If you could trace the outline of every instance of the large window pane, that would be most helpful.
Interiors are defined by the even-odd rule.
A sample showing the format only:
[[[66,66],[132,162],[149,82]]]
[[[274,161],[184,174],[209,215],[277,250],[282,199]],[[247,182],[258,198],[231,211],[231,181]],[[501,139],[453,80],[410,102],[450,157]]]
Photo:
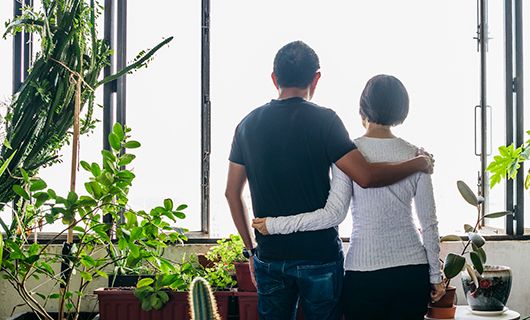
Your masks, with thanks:
[[[131,62],[139,51],[153,47],[164,38],[175,36],[174,40],[166,47],[162,48],[148,67],[127,77],[127,125],[133,129],[132,134],[143,144],[139,151],[131,151],[138,156],[132,166],[137,177],[130,193],[131,205],[137,208],[147,209],[162,204],[163,198],[171,198],[177,203],[185,203],[189,205],[186,219],[179,223],[179,227],[184,227],[194,230],[200,230],[200,162],[200,33],[200,1],[172,1],[167,0],[150,3],[143,1],[128,1],[128,58]]]
[[[487,56],[487,103],[491,108],[491,131],[488,138],[491,138],[488,161],[492,161],[494,156],[498,153],[498,147],[505,144],[506,131],[505,118],[506,114],[505,91],[505,59],[504,36],[504,5],[502,1],[488,1],[489,10],[488,18],[489,38]],[[503,181],[489,191],[488,204],[489,208],[489,212],[501,211],[505,210],[505,182]],[[493,232],[500,233],[505,233],[505,219],[487,219],[486,225],[493,228]],[[469,213],[473,214],[473,208],[470,208]],[[478,95],[477,102],[480,101]],[[477,52],[477,60],[479,55]]]
[[[474,107],[480,102],[479,81],[479,58],[473,38],[476,30],[476,3],[453,0],[442,2],[409,1],[329,2],[324,5],[321,1],[276,1],[262,2],[235,1],[212,4],[212,206],[216,222],[214,232],[225,234],[234,230],[223,195],[230,144],[235,127],[248,112],[277,96],[270,78],[274,55],[280,47],[290,41],[300,39],[312,46],[320,56],[322,77],[314,99],[316,103],[333,108],[343,120],[353,138],[363,134],[358,113],[358,99],[366,81],[378,73],[392,74],[401,79],[407,88],[411,99],[410,114],[405,123],[396,129],[396,133],[415,144],[426,148],[436,156],[436,172],[433,177],[441,233],[460,231],[462,224],[469,221],[471,208],[460,197],[456,188],[456,180],[463,180],[474,187],[480,166],[478,157],[474,155]],[[496,33],[497,39],[489,46],[502,50],[502,33]],[[350,228],[349,222],[345,222],[341,228],[341,234],[348,237]],[[502,108],[502,100],[490,97],[490,105]],[[502,132],[501,123],[494,124],[496,132]]]

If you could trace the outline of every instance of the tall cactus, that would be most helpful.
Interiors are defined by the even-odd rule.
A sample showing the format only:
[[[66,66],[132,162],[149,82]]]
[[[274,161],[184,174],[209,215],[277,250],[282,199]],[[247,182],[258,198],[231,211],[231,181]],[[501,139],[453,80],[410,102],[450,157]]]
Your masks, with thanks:
[[[220,316],[218,313],[217,308],[216,301],[212,293],[211,287],[205,279],[201,277],[196,277],[192,282],[190,288],[190,292],[189,297],[191,309],[191,320],[221,320]]]

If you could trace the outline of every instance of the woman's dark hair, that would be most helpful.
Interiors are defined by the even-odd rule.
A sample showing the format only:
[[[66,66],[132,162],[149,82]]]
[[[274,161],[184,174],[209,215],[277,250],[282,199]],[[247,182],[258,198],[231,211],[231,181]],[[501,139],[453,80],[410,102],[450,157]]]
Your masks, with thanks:
[[[377,124],[394,126],[403,123],[408,114],[409,106],[409,98],[406,89],[400,80],[393,76],[389,75],[377,75],[370,79],[367,83],[362,93],[360,100],[360,107],[359,111],[362,118]]]
[[[274,60],[273,72],[276,76],[277,82],[280,87],[287,88],[307,88],[311,83],[320,67],[318,57],[314,50],[302,41],[294,41],[282,47],[277,53]]]

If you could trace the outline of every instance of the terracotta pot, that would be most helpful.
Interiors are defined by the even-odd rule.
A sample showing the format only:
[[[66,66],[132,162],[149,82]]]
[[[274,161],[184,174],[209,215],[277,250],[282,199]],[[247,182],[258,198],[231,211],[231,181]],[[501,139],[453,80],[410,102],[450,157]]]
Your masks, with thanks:
[[[454,318],[456,311],[456,306],[448,307],[435,307],[429,306],[428,308],[427,317],[433,319],[454,319]]]
[[[237,281],[238,291],[243,292],[256,292],[257,290],[255,286],[252,282],[251,276],[249,268],[249,263],[247,262],[235,262],[234,264],[236,271],[236,277]]]
[[[462,272],[461,275],[463,287],[467,301],[472,310],[481,311],[502,311],[510,294],[512,279],[511,269],[506,266],[484,266],[484,270],[481,275],[477,274],[479,284],[478,288],[467,272]]]
[[[168,292],[170,299],[160,310],[156,310],[146,311],[142,310],[138,299],[134,295],[134,289],[110,288],[103,288],[94,290],[98,297],[100,320],[160,320],[173,319],[190,320],[190,309],[188,296],[188,292]],[[221,319],[228,319],[228,313],[230,297],[233,296],[233,292],[225,291],[218,291],[214,293]]]
[[[444,308],[452,307],[455,303],[456,297],[456,287],[450,286],[446,288],[446,292],[444,296],[438,301],[434,303],[430,303],[429,305],[433,307]]]

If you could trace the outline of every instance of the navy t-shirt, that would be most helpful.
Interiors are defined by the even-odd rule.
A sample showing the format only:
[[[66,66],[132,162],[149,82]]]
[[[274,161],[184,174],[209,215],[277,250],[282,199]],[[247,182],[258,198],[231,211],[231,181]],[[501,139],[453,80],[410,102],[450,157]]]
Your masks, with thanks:
[[[330,165],[352,150],[356,148],[342,122],[335,112],[328,108],[324,108],[300,98],[296,97],[283,100],[274,100],[256,109],[246,116],[236,128],[229,159],[233,162],[245,166],[251,193],[253,210],[255,217],[284,216],[312,211],[324,207],[329,193],[330,186],[329,173]],[[329,228],[324,230],[305,232],[301,232],[285,235],[270,235],[264,236],[256,231],[256,238],[258,245],[258,256],[263,259],[274,260],[308,260],[331,261],[340,257],[342,253],[341,244],[337,228]]]

